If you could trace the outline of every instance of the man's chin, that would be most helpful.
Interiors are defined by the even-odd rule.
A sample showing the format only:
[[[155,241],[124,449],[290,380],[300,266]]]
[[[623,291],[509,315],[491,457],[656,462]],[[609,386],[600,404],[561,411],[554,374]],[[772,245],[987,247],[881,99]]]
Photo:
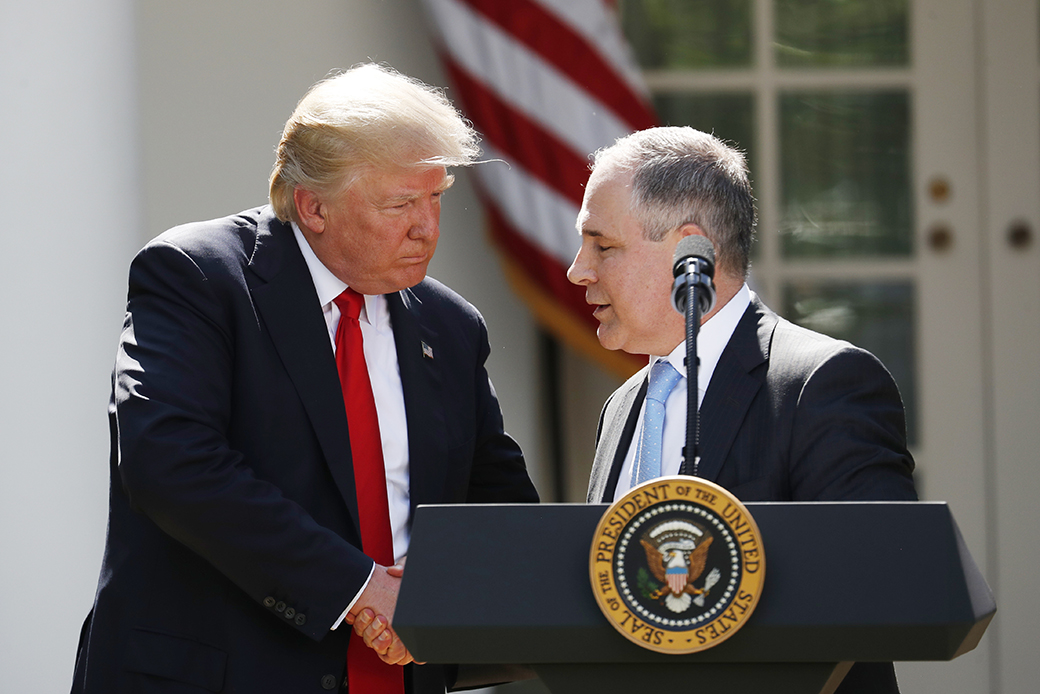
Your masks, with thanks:
[[[604,324],[600,324],[597,329],[597,337],[599,342],[603,348],[612,351],[623,350],[623,340],[621,336],[617,334],[617,331]]]
[[[658,353],[647,350],[645,345],[639,344],[633,344],[633,341],[626,335],[605,325],[601,324],[597,330],[597,337],[600,344],[603,348],[612,351],[621,351],[634,356],[643,357]],[[667,354],[669,350],[662,353]]]
[[[351,285],[360,293],[367,295],[381,295],[394,293],[411,288],[419,284],[425,278],[426,272],[420,273],[410,273],[396,276],[392,278],[386,278],[377,281],[359,282],[355,285]]]
[[[422,272],[411,273],[406,279],[406,284],[401,289],[411,288],[422,282],[425,278],[427,273],[426,274],[425,267]]]
[[[428,263],[422,263],[399,269],[398,271],[384,278],[380,294],[384,294],[393,293],[416,286],[425,279],[427,272],[426,273]]]

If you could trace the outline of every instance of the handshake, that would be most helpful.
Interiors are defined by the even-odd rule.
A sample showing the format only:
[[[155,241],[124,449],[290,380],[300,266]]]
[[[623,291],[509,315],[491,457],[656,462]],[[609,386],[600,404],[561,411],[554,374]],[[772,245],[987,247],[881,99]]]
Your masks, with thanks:
[[[355,603],[348,612],[344,620],[348,624],[352,625],[356,634],[363,639],[366,645],[376,651],[382,661],[392,665],[406,665],[415,661],[391,626],[405,563],[404,558],[400,563],[390,567],[386,567],[376,564],[370,581]]]

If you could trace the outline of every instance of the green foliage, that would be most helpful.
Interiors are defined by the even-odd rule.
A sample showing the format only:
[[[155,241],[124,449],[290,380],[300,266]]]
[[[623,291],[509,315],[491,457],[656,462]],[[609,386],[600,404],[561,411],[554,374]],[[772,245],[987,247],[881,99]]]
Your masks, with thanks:
[[[624,32],[632,46],[639,64],[647,69],[676,68],[705,68],[751,66],[752,60],[752,43],[751,0],[625,0],[621,5],[621,21]]]
[[[785,67],[893,67],[909,65],[909,0],[774,0],[775,34],[772,38],[778,65]],[[699,69],[751,67],[754,61],[753,0],[623,0],[620,5],[622,28],[633,49],[639,64],[646,69]]]
[[[906,66],[909,60],[909,0],[781,0],[775,1],[777,64],[784,66],[830,67],[869,66]]]
[[[637,590],[642,597],[646,599],[650,599],[652,594],[662,588],[651,577],[648,571],[644,568],[640,568],[637,573]]]

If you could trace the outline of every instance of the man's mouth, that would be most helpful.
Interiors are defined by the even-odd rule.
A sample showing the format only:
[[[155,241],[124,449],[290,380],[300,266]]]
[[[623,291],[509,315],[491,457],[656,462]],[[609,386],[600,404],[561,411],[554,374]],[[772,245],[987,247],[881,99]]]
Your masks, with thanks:
[[[429,262],[431,255],[427,250],[413,255],[404,256],[399,259],[406,265],[414,265]]]

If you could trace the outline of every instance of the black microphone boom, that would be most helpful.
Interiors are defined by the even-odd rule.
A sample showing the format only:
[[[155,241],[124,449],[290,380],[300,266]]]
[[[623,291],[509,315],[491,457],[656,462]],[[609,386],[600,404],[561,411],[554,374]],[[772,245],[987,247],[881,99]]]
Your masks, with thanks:
[[[715,257],[713,243],[704,236],[694,234],[681,239],[675,249],[673,264],[673,275],[675,279],[672,291],[672,304],[679,313],[685,315],[688,290],[691,284],[696,288],[697,302],[701,317],[706,314],[715,306],[716,296],[713,281],[715,266]]]
[[[691,235],[680,240],[675,249],[673,264],[673,275],[675,279],[672,292],[672,304],[685,320],[686,365],[689,382],[697,385],[700,363],[697,354],[697,335],[702,317],[711,311],[717,301],[713,281],[715,256],[713,244],[705,236]],[[699,472],[699,404],[697,387],[687,387],[687,421],[686,442],[679,474],[697,476]]]

